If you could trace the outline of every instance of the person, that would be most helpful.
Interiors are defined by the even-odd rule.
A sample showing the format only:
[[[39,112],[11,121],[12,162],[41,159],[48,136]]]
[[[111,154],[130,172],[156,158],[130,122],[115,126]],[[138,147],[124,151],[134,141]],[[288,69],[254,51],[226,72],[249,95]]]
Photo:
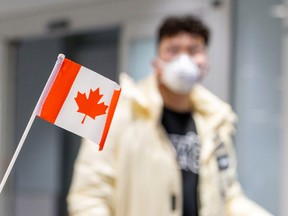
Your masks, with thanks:
[[[267,216],[271,214],[253,202],[246,198],[237,179],[236,168],[236,161],[232,141],[232,136],[235,131],[234,124],[236,120],[236,116],[229,105],[212,94],[199,83],[206,76],[208,67],[207,52],[210,36],[209,28],[197,17],[189,16],[175,16],[166,18],[159,29],[158,38],[158,52],[153,64],[155,72],[140,82],[136,83],[125,74],[120,75],[122,92],[103,152],[98,152],[96,144],[84,140],[75,163],[73,179],[67,201],[70,216],[198,216]]]

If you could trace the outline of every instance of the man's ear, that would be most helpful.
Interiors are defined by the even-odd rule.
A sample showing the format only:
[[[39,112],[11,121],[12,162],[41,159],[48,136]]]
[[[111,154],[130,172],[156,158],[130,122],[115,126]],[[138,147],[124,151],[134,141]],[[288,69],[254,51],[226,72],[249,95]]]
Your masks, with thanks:
[[[159,64],[158,61],[159,61],[157,57],[154,57],[151,62],[152,65],[154,69],[155,69],[159,67],[158,64]]]
[[[158,57],[154,57],[151,62],[152,65],[154,69],[154,73],[155,72],[157,77],[159,78],[161,76],[163,68],[163,63]]]

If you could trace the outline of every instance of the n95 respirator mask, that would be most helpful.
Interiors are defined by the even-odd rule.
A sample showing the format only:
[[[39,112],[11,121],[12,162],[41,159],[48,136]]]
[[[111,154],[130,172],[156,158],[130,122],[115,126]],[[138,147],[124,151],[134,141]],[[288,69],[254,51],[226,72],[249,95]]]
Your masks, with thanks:
[[[162,73],[161,77],[161,81],[165,86],[171,90],[176,93],[182,94],[186,94],[190,92],[195,84],[201,79],[201,72],[198,66],[193,60],[192,58],[185,54],[184,54],[177,57],[171,61],[167,63],[162,64],[163,73]]]

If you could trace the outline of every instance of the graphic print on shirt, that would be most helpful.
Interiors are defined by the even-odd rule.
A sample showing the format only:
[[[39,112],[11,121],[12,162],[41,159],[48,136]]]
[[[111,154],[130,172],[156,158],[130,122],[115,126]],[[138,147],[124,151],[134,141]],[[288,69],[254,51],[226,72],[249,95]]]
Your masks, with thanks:
[[[175,134],[170,134],[169,136],[171,141],[175,148],[177,154],[177,158],[179,165],[181,169],[186,171],[190,171],[198,175],[199,171],[200,147],[200,142],[198,137],[196,133],[192,131],[190,131],[183,135]]]

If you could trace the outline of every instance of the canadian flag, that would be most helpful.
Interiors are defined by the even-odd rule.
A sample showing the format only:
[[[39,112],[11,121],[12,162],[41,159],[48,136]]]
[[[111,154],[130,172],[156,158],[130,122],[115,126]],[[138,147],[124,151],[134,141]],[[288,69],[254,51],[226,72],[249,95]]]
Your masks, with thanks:
[[[54,68],[38,102],[34,113],[39,117],[67,130],[92,141],[99,144],[99,151],[103,149],[116,106],[120,95],[121,89],[118,84],[91,70],[72,61],[64,57],[64,55],[60,54]]]
[[[84,67],[68,59],[62,54],[60,54],[57,61],[40,97],[12,158],[0,184],[0,195],[3,189],[22,147],[35,118],[37,116],[63,128],[87,139],[99,144],[99,151],[103,149],[117,103],[120,95],[121,89],[119,85],[95,72]]]

